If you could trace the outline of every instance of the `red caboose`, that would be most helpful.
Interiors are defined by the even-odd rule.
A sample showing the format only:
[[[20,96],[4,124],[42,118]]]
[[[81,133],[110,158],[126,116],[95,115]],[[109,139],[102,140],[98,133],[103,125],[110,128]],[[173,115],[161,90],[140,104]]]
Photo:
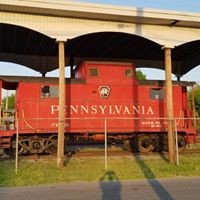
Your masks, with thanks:
[[[104,140],[104,120],[107,119],[107,126],[108,138],[114,142],[124,140],[126,144],[134,142],[140,151],[144,152],[152,150],[163,149],[167,149],[167,138],[166,136],[167,130],[165,86],[163,81],[140,81],[136,80],[135,68],[132,64],[127,63],[83,62],[75,71],[75,78],[66,79],[66,101],[65,112],[66,116],[65,125],[65,140],[81,141],[86,140]],[[50,153],[54,150],[57,144],[58,114],[59,109],[58,102],[58,79],[42,77],[41,78],[31,77],[0,77],[0,88],[11,89],[16,90],[15,105],[15,120],[8,126],[2,116],[1,120],[0,143],[0,148],[14,148],[16,129],[14,125],[17,116],[19,124],[18,128],[20,136],[19,139],[20,153]],[[173,97],[175,125],[178,135],[180,148],[185,147],[187,143],[192,143],[195,141],[196,131],[192,124],[190,112],[188,111],[187,90],[188,82],[173,82]]]

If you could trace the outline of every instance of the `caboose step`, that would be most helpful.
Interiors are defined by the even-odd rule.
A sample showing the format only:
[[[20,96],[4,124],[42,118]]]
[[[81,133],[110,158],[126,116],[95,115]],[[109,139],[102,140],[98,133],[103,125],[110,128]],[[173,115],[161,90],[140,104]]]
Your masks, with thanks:
[[[185,130],[187,134],[189,134],[196,135],[196,129],[194,128],[186,128]]]
[[[0,148],[10,148],[11,142],[11,138],[9,137],[0,137]]]

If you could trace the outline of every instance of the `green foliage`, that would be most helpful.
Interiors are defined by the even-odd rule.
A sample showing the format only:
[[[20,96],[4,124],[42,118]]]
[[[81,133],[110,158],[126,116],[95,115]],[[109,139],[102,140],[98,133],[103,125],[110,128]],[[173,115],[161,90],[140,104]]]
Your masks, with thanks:
[[[137,70],[136,72],[136,76],[137,80],[146,80],[146,75],[144,74],[143,73],[141,70]]]
[[[200,86],[199,85],[195,87],[194,97],[195,109],[199,116],[200,116]],[[189,93],[189,104],[192,109],[192,90],[190,90]]]
[[[195,91],[195,104],[196,110],[200,115],[200,86],[198,86]]]
[[[6,97],[3,98],[3,106],[4,110],[6,107],[6,101],[8,101],[8,105],[8,109],[14,109],[15,105],[15,95],[13,92],[10,96]],[[8,97],[8,100],[7,99]]]

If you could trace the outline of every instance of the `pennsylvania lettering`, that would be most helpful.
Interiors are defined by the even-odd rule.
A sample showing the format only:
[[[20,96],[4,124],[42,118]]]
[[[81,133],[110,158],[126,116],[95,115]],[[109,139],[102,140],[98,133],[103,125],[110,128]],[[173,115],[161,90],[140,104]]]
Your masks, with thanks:
[[[67,106],[66,104],[65,109],[65,114],[76,115],[80,114],[81,115],[132,115],[153,115],[154,113],[153,108],[150,106],[146,106],[142,105],[138,106],[132,105],[71,105]],[[53,115],[57,115],[59,110],[59,106],[57,105],[51,105],[51,114]]]

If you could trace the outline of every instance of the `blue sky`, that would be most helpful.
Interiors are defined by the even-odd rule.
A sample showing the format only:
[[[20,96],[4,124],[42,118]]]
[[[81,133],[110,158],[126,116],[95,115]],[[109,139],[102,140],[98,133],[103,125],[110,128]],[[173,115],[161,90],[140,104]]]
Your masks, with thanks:
[[[105,0],[80,0],[78,1],[86,2],[90,2],[107,4],[118,5],[137,7],[150,8],[164,9],[171,10],[184,11],[195,12],[200,13],[200,0],[177,0],[173,1],[161,0]],[[37,76],[40,74],[39,73],[24,67],[13,64],[0,62],[1,67],[2,65],[5,66],[1,68],[1,75],[24,75]],[[146,74],[148,79],[165,79],[165,73],[163,70],[147,69],[142,69],[142,71]],[[181,80],[194,81],[200,82],[200,78],[199,74],[200,70],[200,66],[199,66],[194,69],[183,76]],[[58,76],[58,70],[52,72],[47,74],[49,76]],[[68,70],[66,67],[66,75],[68,75]]]
[[[200,12],[200,0],[160,0],[80,0],[83,2],[90,2],[107,4],[120,5],[130,6],[139,7],[166,9],[172,10],[189,11],[196,12]]]

